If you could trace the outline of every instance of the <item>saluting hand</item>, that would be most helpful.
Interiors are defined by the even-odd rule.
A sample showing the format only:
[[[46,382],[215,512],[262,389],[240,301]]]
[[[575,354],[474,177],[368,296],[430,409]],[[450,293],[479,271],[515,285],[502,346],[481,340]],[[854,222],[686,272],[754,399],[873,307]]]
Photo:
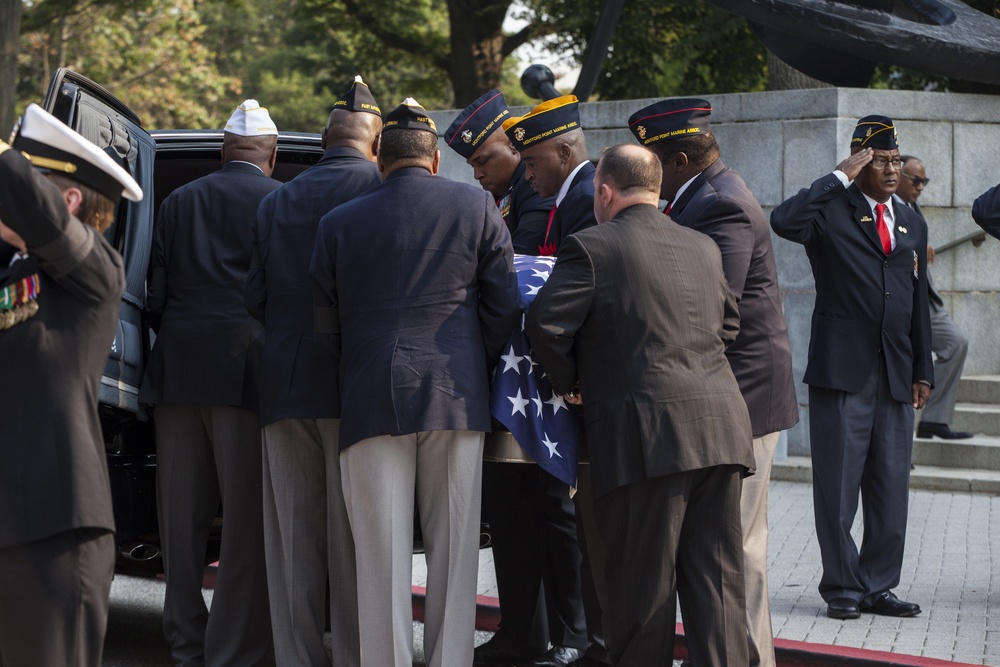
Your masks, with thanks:
[[[863,167],[873,160],[873,149],[869,148],[865,148],[860,151],[850,156],[841,162],[835,169],[841,171],[852,181],[859,175]]]

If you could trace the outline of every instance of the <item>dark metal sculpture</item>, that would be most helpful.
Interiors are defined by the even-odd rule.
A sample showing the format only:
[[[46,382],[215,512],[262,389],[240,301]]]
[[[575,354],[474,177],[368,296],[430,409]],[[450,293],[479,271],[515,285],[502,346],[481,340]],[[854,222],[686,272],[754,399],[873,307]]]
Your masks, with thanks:
[[[745,17],[768,49],[794,68],[810,76],[833,85],[867,87],[878,61],[959,80],[989,84],[1000,84],[1000,21],[956,0],[705,0],[710,4]]]

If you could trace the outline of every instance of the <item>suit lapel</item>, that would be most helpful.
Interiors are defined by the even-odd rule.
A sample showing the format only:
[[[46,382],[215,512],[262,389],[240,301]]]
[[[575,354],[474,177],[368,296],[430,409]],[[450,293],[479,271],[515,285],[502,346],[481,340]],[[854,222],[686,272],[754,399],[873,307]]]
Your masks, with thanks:
[[[671,204],[671,216],[676,220],[677,216],[681,215],[694,196],[705,184],[709,179],[713,178],[725,168],[725,166],[720,158],[710,165],[700,173],[677,201]]]
[[[881,253],[883,252],[882,247],[882,243],[876,227],[874,213],[864,196],[856,185],[852,184],[848,190],[851,204],[854,208],[854,212],[853,216],[856,223],[872,244]]]

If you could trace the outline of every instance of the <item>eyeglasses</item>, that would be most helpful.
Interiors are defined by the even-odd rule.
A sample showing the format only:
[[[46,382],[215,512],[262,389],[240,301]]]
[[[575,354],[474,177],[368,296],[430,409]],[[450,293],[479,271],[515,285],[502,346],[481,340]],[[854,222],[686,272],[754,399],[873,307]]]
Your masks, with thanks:
[[[929,184],[930,178],[923,178],[909,175],[904,173],[903,176],[907,178],[912,181],[914,187],[925,186]]]
[[[882,156],[875,156],[870,163],[876,170],[884,170],[887,165],[890,163],[895,170],[901,170],[902,161],[899,157],[889,158]]]

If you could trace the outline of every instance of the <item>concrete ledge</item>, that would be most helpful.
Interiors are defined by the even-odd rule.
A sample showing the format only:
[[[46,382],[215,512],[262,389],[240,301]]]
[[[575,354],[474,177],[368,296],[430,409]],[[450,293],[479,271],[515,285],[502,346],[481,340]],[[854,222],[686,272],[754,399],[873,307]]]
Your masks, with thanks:
[[[910,488],[923,490],[968,493],[1000,494],[1000,471],[995,471],[961,468],[949,468],[921,465],[917,465],[910,475]],[[811,458],[807,457],[791,456],[773,463],[771,480],[812,483],[812,471]]]

